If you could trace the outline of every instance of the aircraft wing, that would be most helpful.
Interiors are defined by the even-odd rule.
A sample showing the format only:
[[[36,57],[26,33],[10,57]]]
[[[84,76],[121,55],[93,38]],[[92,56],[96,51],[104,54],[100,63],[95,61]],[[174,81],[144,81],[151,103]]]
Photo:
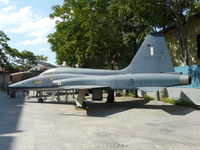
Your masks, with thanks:
[[[166,87],[138,87],[138,90],[141,90],[145,92],[152,92],[161,91]]]
[[[81,90],[84,89],[103,89],[110,88],[110,87],[95,85],[73,85],[69,86],[61,86],[60,89],[70,89],[68,90],[73,89]]]
[[[62,86],[58,88],[63,89],[67,89],[65,90],[70,89],[68,90],[73,89],[79,90],[86,89],[106,89],[111,88],[107,86],[93,85],[72,85],[70,86]],[[147,92],[152,92],[161,91],[165,88],[163,87],[138,87],[138,90],[141,90]]]

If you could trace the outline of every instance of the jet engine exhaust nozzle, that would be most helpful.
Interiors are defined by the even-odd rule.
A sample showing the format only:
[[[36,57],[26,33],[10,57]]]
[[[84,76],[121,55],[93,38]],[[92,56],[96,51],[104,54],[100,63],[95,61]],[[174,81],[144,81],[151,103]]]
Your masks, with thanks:
[[[180,84],[182,85],[186,85],[191,84],[191,80],[192,80],[190,75],[180,75]]]

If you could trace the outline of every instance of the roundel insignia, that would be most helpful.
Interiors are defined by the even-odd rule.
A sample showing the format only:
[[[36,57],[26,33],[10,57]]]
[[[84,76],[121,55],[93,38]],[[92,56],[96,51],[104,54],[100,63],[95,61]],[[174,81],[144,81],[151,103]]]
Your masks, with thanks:
[[[62,84],[61,81],[58,81],[58,85],[60,86]]]

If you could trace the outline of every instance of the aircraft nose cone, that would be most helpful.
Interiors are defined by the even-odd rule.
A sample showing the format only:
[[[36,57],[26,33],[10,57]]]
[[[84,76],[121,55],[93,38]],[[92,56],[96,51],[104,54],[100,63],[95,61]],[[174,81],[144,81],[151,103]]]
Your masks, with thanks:
[[[18,82],[20,83],[15,83],[8,86],[8,88],[22,88],[23,86],[23,82]]]

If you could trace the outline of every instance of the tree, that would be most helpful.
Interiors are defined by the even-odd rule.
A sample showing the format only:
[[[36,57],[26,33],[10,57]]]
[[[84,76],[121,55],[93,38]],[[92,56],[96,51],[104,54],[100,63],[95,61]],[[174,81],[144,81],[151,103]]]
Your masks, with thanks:
[[[47,61],[48,59],[48,57],[43,55],[37,55],[36,58],[37,60],[42,61]]]
[[[0,66],[2,69],[11,71],[12,70],[16,70],[16,68],[19,68],[24,67],[22,68],[29,69],[30,67],[31,66],[36,65],[36,60],[41,60],[46,61],[48,57],[47,57],[43,55],[35,55],[31,52],[26,50],[20,52],[16,49],[15,48],[11,48],[8,44],[9,39],[10,40],[6,34],[2,31],[0,31]],[[21,66],[19,67],[19,63]]]
[[[151,30],[156,31],[159,29],[165,29],[172,26],[175,26],[178,31],[177,36],[181,50],[182,61],[183,61],[185,65],[189,65],[190,64],[189,57],[189,52],[187,44],[187,23],[190,17],[196,13],[200,13],[200,5],[196,5],[196,1],[194,0],[137,0],[133,1],[127,0],[132,9],[128,9],[131,10],[134,14],[134,15],[132,19],[133,21],[138,23],[147,26],[147,32],[142,32],[145,34],[149,32],[150,30],[148,29],[153,29]],[[125,3],[126,8],[128,8]]]
[[[36,57],[32,52],[25,50],[21,52],[20,53],[20,57],[19,57],[21,60],[23,64],[30,65],[36,65],[35,59],[36,61]]]
[[[196,5],[196,1],[194,0],[167,0],[166,3],[167,6],[171,15],[173,21],[173,25],[176,26],[177,31],[177,39],[179,42],[179,44],[181,51],[182,60],[185,65],[190,65],[189,52],[188,45],[187,28],[187,23],[191,16],[198,12],[199,11],[200,13],[200,9],[199,5]]]
[[[112,24],[113,25],[117,25],[117,32],[121,33],[121,41],[123,46],[119,60],[121,67],[124,67],[128,65],[137,51],[144,39],[146,35],[147,34],[153,31],[152,27],[145,23],[141,21],[137,21],[141,18],[139,17],[140,13],[141,12],[135,13],[135,11],[138,11],[137,4],[135,1],[129,0],[117,0],[119,1],[112,0],[109,6],[108,5],[109,13],[113,19]]]
[[[56,32],[49,36],[49,42],[52,44],[51,49],[56,52],[57,58],[57,63],[60,64],[65,63],[70,66],[75,66],[77,63],[81,67],[94,67],[94,64],[100,66],[100,68],[103,66],[102,63],[106,62],[106,58],[105,50],[105,44],[100,34],[97,34],[98,31],[103,34],[102,30],[101,32],[103,24],[101,23],[107,21],[96,14],[100,11],[100,10],[94,1],[90,1],[82,0],[78,1],[72,0],[66,0],[63,6],[53,6],[54,13],[50,15],[51,18],[60,17],[61,21],[57,24],[56,28]],[[101,56],[101,61],[98,60]]]
[[[137,50],[146,35],[152,32],[156,32],[159,30],[165,29],[171,26],[176,26],[179,31],[177,35],[182,52],[182,58],[185,64],[189,64],[189,52],[187,48],[187,35],[183,28],[184,25],[192,14],[199,9],[192,0],[117,0],[65,0],[63,5],[53,6],[53,13],[49,15],[52,18],[59,18],[56,27],[56,31],[48,36],[52,51],[56,52],[57,62],[59,64],[65,63],[70,66],[74,66],[77,64],[81,67],[104,68],[112,68],[113,64],[117,64],[121,69],[128,64]]]
[[[7,42],[10,40],[1,30],[0,32],[0,66],[1,68],[5,68],[8,67],[8,57],[6,55],[8,49],[10,49],[10,47],[9,47]]]
[[[123,19],[117,19],[118,16],[113,13],[113,9],[110,7],[113,2],[110,0],[78,0],[80,1],[72,0],[66,0],[62,6],[54,6],[53,9],[54,12],[49,16],[52,18],[60,17],[59,21],[57,21],[56,30],[54,33],[49,35],[49,43],[50,41],[52,51],[56,52],[57,59],[57,63],[60,64],[65,63],[70,66],[75,66],[77,63],[80,67],[103,68],[113,68],[113,64],[118,64],[121,69],[126,63],[123,62],[130,62],[130,56],[132,59],[133,49],[130,43],[134,43],[129,39],[130,35],[123,36],[125,30],[121,27]],[[127,57],[123,57],[125,53]]]

